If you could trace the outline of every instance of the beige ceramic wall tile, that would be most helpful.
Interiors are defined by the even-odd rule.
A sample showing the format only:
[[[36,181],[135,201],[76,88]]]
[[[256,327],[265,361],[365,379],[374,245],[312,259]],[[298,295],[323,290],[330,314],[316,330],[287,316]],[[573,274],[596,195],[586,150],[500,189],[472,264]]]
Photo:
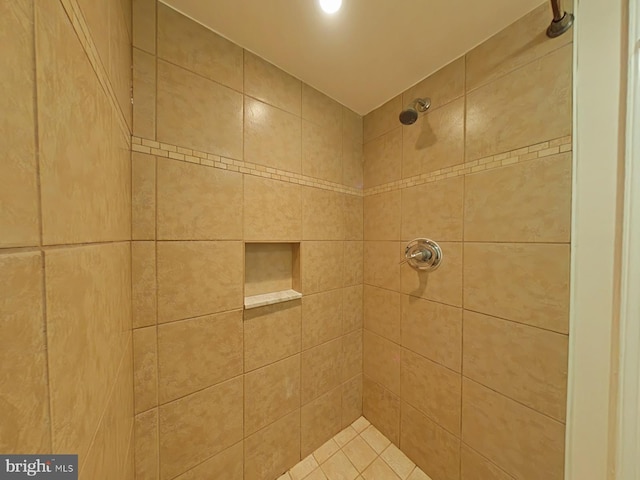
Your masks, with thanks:
[[[311,402],[303,406],[301,410],[301,456],[304,457],[311,453],[340,431],[341,427],[341,388],[339,387],[332,390]]]
[[[158,405],[158,373],[157,328],[155,326],[133,330],[133,355],[135,406],[135,412],[138,413],[146,411]]]
[[[305,241],[302,245],[301,261],[302,275],[302,288],[305,295],[329,290],[342,287],[343,281],[343,261],[344,247],[343,242],[335,241]]]
[[[402,302],[401,345],[455,371],[460,372],[462,359],[462,309],[406,295],[403,295]]]
[[[153,325],[156,323],[157,310],[156,287],[156,246],[155,242],[132,242],[131,246],[132,258],[132,323],[135,328]]]
[[[136,415],[135,420],[135,476],[136,480],[153,480],[158,479],[158,458],[159,454],[158,449],[158,413],[157,409],[153,409],[141,414]]]
[[[244,441],[244,455],[245,459],[244,480],[272,480],[300,461],[300,413],[297,411],[290,414],[251,436]]]
[[[157,141],[198,150],[235,159],[242,159],[243,149],[242,139],[243,123],[243,98],[242,94],[176,66],[158,59],[157,70]]]
[[[363,122],[364,142],[368,142],[373,139],[398,127],[399,123],[398,116],[403,108],[402,101],[402,95],[398,95],[381,106],[371,112],[364,117]]]
[[[368,420],[377,428],[390,440],[395,444],[399,444],[400,438],[400,398],[389,391],[368,377],[364,375],[363,396],[363,413]]]
[[[513,478],[498,467],[467,446],[462,443],[461,450],[461,480],[513,480]]]
[[[299,117],[246,96],[244,108],[245,116],[244,138],[245,160],[254,163],[295,173],[301,173],[302,169],[301,156],[301,121]]]
[[[513,401],[478,384],[465,378],[463,382],[463,412],[462,433],[464,442],[476,450],[516,478],[549,479],[562,479],[564,467],[564,439],[565,429],[563,424]]]
[[[401,190],[396,190],[388,192],[364,197],[364,240],[400,240],[401,208]]]
[[[363,379],[362,375],[359,375],[342,384],[342,404],[341,427],[345,428],[350,425],[362,415],[363,397]]]
[[[122,355],[131,335],[131,260],[129,242],[49,250],[45,256],[45,264],[49,373],[52,426],[52,451],[73,451],[82,456],[86,455],[105,408],[109,392],[115,380]]]
[[[244,462],[243,449],[243,443],[240,442],[225,450],[195,467],[182,475],[176,477],[176,480],[199,480],[208,476],[211,478],[223,478],[226,480],[243,480],[243,466]]]
[[[418,119],[415,124],[402,127],[403,133],[402,176],[406,178],[422,173],[430,172],[451,166],[460,164],[464,162],[464,119],[465,101],[463,97],[442,107],[428,112]]]
[[[388,241],[368,241],[364,243],[364,283],[396,291],[400,291],[400,272],[401,268],[399,264],[401,260],[400,251],[400,243]]]
[[[40,178],[42,203],[43,241],[46,245],[130,239],[131,230],[130,157],[117,154],[113,143],[111,126],[113,110],[97,81],[95,74],[62,6],[54,2],[40,2],[36,4],[36,37],[37,67]]]
[[[34,102],[35,74],[33,66],[35,61],[33,33],[33,3],[24,0],[13,2],[5,2],[0,8],[0,41],[3,46],[3,62],[5,66],[0,74],[0,89],[5,93],[0,100],[0,109],[3,113],[0,123],[0,129],[3,133],[3,159],[0,169],[0,232],[0,247],[8,247],[37,245],[40,239],[39,218],[38,180],[35,139],[35,115]]]
[[[568,45],[472,92],[467,95],[466,140],[466,160],[468,161],[542,142],[550,139],[569,135],[572,129],[571,114],[572,92],[572,46]]]
[[[342,151],[343,163],[343,172],[342,183],[346,185],[358,188],[362,188],[363,184],[363,118],[345,107],[343,107]]]
[[[396,395],[400,394],[401,347],[394,343],[365,329],[363,336],[363,374],[384,386]]]
[[[301,301],[297,300],[244,311],[244,366],[246,372],[276,361],[299,352],[301,343]]]
[[[362,145],[363,141],[363,117],[346,107],[342,107],[342,126],[343,138],[352,140],[355,143]]]
[[[454,435],[459,436],[461,412],[460,402],[461,394],[461,374],[453,372],[447,368],[418,355],[404,348],[402,354],[401,381],[402,400],[417,408],[431,419]]]
[[[384,135],[368,142],[363,145],[364,167],[364,187],[369,188],[378,185],[398,180],[401,178],[402,159],[402,128],[398,127]]]
[[[241,242],[159,242],[157,246],[158,268],[158,319],[160,323],[223,311],[243,307],[242,286],[242,267],[243,263]],[[185,269],[185,264],[191,268]]]
[[[342,240],[345,238],[344,199],[345,195],[340,193],[313,187],[302,187],[302,196],[303,240]]]
[[[420,237],[425,237],[440,241],[462,241],[463,225],[464,180],[461,176],[404,189],[402,191],[402,204],[401,208],[402,222],[402,239],[408,241]]]
[[[119,108],[125,119],[129,133],[132,129],[132,107],[131,98],[132,76],[132,45],[126,18],[121,4],[116,3],[109,5],[109,62],[108,77],[116,98]],[[128,6],[129,12],[131,9],[131,2]]]
[[[363,280],[364,258],[364,245],[362,241],[351,241],[347,242],[344,242],[344,275],[343,286],[349,286],[362,284]]]
[[[243,49],[240,47],[164,4],[158,3],[158,35],[157,39],[158,57],[234,89],[242,92],[243,84]]]
[[[384,337],[396,343],[400,343],[400,337],[401,299],[402,295],[400,293],[367,285],[364,285],[364,327],[368,330]]]
[[[310,295],[305,295],[302,299],[302,349],[305,350],[340,336],[342,333],[343,301],[341,288],[321,293]]]
[[[0,414],[0,422],[3,426],[0,432],[0,450],[9,454],[20,454],[26,452],[46,453],[51,451],[49,407],[49,395],[47,381],[47,359],[45,329],[43,314],[42,275],[42,257],[40,253],[22,253],[0,256],[0,315],[3,333],[0,337],[0,373],[2,396]]]
[[[301,116],[301,82],[274,65],[246,50],[244,56],[244,90],[245,94],[256,98],[262,101],[298,116]]]
[[[471,312],[464,311],[464,375],[470,378],[551,417],[563,422],[565,418],[568,358],[568,338],[564,335]]]
[[[106,71],[109,66],[110,26],[109,16],[112,3],[104,0],[95,1],[85,0],[79,0],[78,5],[86,22],[92,40],[97,50],[101,62],[104,66]]]
[[[158,393],[161,404],[189,394],[243,373],[243,323],[241,310],[225,313],[165,324],[158,327],[158,356],[159,384]]]
[[[306,84],[302,84],[302,118],[318,125],[330,128],[337,128],[341,131],[342,121],[342,105]]]
[[[422,469],[429,477],[455,480],[460,479],[460,440],[430,420],[412,407],[403,402],[402,407],[401,435],[400,444],[402,451]]]
[[[243,222],[242,217],[243,179],[242,174],[159,157],[157,179],[157,195],[158,221],[157,228],[159,240],[213,240],[242,239]]]
[[[351,287],[347,287],[343,289],[343,333],[347,333],[363,327],[363,285],[356,285]]]
[[[466,241],[534,242],[569,242],[571,227],[571,174],[572,166],[571,153],[563,154],[470,175],[465,177],[465,190],[464,229]]]
[[[438,242],[443,252],[443,259],[439,268],[431,272],[417,271],[405,264],[401,268],[402,292],[411,295],[454,306],[462,306],[462,281],[463,277],[462,244],[458,243]]]
[[[342,179],[342,137],[340,129],[334,125],[326,126],[322,126],[303,119],[302,124],[302,172],[304,175],[336,183],[340,183]]]
[[[340,385],[341,378],[342,356],[342,338],[338,338],[303,352],[301,360],[302,390],[301,399],[303,405],[333,389]]]
[[[156,50],[156,0],[132,0],[132,18],[133,26],[132,30],[133,46],[153,54],[155,54]]]
[[[159,412],[160,476],[161,480],[170,479],[186,471],[242,439],[243,412],[242,414],[243,394],[242,378],[238,377],[221,384],[214,386],[160,407]],[[207,428],[201,427],[207,424]]]
[[[148,139],[155,139],[156,125],[156,57],[134,47],[133,54],[133,134]]]
[[[284,243],[246,243],[245,248],[245,296],[250,296],[292,289],[293,264],[294,248],[292,244]]]
[[[434,110],[447,103],[455,99],[464,95],[465,69],[465,57],[460,57],[426,78],[407,90],[402,95],[402,100],[403,108],[407,106],[416,98],[431,98],[431,103],[430,110]]]
[[[465,279],[464,296],[464,304],[467,309],[563,333],[568,333],[570,245],[550,244],[480,244],[466,243],[464,253],[465,257],[464,274]]]
[[[342,380],[345,381],[362,373],[363,367],[363,334],[362,330],[357,330],[343,336],[343,353]]]
[[[300,240],[302,236],[302,226],[301,187],[297,185],[274,180],[244,175],[244,240],[287,241]]]
[[[547,4],[543,4],[472,50],[466,56],[466,89],[470,90],[494,80],[563,46],[572,41],[573,32],[550,40],[540,34],[548,27],[551,10]]]
[[[300,408],[300,372],[301,362],[298,354],[265,367],[252,371],[244,376],[245,394],[244,419],[244,433],[246,437],[291,412]]]
[[[136,152],[132,152],[131,156],[132,162],[132,236],[133,240],[150,240],[155,239],[156,231],[156,157]]]
[[[363,240],[363,221],[364,217],[363,208],[363,197],[353,195],[345,194],[344,198],[345,240]]]

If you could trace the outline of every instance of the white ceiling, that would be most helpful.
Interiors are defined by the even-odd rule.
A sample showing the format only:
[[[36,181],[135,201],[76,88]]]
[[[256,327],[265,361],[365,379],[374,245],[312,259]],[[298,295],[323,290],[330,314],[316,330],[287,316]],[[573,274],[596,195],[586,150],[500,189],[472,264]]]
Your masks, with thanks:
[[[463,54],[547,0],[344,0],[341,10],[332,16],[322,12],[316,0],[162,0],[169,5],[239,45],[255,53],[355,111],[364,115]]]

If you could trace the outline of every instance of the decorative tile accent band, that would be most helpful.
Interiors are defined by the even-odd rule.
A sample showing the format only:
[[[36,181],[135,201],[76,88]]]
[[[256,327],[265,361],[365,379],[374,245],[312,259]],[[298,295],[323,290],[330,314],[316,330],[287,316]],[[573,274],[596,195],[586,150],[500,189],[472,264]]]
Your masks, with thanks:
[[[445,179],[492,169],[562,153],[572,151],[572,136],[565,136],[533,145],[468,162],[438,170],[418,175],[365,189],[363,195],[368,196],[423,184]]]
[[[108,99],[113,109],[117,112],[116,116],[120,127],[128,145],[131,146],[131,133],[121,110],[114,91],[109,80],[107,72],[100,59],[86,23],[76,0],[60,0],[63,7],[86,54],[100,84]]]
[[[207,166],[256,176],[278,180],[296,184],[314,187],[357,196],[362,196],[362,190],[357,188],[347,186],[291,172],[243,161],[231,159],[208,153],[133,136],[132,141],[132,151],[138,152]]]

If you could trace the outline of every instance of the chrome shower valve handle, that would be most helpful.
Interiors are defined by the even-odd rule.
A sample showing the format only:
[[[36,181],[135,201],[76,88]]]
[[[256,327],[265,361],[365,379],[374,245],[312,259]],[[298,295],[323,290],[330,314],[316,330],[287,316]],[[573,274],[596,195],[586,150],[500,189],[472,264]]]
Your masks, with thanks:
[[[405,249],[405,259],[399,263],[401,264],[407,263],[413,268],[420,271],[434,271],[439,267],[443,257],[442,251],[438,244],[434,241],[426,238],[417,238],[408,243]]]

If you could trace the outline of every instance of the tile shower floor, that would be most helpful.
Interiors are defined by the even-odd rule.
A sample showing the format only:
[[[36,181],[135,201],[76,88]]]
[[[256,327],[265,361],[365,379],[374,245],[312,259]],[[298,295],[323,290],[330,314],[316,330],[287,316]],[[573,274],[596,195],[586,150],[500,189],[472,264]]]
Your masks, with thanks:
[[[380,432],[362,416],[350,426],[343,430],[279,478],[277,480],[432,480]]]

